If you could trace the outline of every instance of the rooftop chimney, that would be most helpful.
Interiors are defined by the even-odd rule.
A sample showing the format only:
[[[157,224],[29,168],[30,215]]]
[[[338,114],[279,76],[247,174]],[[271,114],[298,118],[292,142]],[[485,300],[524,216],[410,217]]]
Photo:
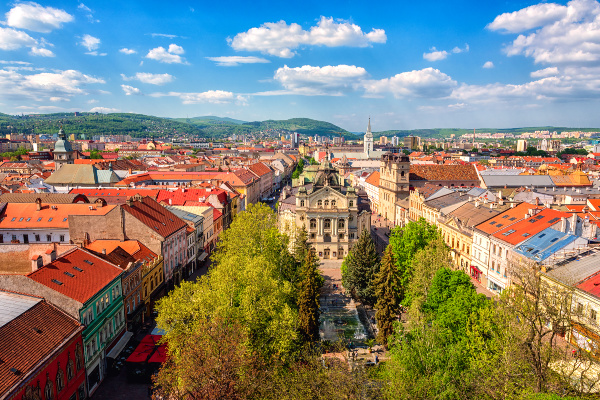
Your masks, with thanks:
[[[106,255],[107,252],[105,248],[102,249],[102,254]]]

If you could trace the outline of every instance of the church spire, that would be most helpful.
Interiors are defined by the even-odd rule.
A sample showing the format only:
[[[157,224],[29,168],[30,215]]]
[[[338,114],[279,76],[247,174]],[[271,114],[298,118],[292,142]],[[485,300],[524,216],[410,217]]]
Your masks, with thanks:
[[[367,133],[371,133],[371,129],[370,118],[369,116],[368,124]]]

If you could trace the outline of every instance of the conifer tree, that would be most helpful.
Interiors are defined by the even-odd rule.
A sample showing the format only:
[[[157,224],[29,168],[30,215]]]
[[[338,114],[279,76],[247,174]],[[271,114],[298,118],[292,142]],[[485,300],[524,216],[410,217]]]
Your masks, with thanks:
[[[313,249],[309,248],[302,266],[301,273],[302,279],[300,283],[298,301],[298,319],[299,331],[301,336],[305,342],[316,342],[319,338],[319,291],[322,285],[323,280],[318,270],[318,260]]]
[[[380,269],[374,280],[375,293],[377,298],[376,307],[377,311],[375,316],[378,328],[377,341],[387,347],[388,339],[394,333],[394,324],[400,311],[399,292],[400,292],[398,272],[395,262],[392,246],[388,245],[381,261]]]
[[[379,269],[379,256],[377,252],[369,230],[365,228],[356,243],[352,248],[345,260],[343,271],[343,284],[355,298],[362,300],[365,304],[374,305],[376,300],[373,284],[373,280]]]
[[[303,225],[297,232],[296,236],[294,240],[293,255],[298,264],[302,264],[303,263],[310,248],[310,244],[308,242],[308,234],[305,226]]]

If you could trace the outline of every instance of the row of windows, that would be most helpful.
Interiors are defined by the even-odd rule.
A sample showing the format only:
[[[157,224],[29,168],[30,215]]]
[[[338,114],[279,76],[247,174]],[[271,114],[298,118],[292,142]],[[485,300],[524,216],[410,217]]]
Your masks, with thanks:
[[[331,219],[324,219],[323,221],[324,229],[331,229]],[[345,227],[345,220],[343,219],[338,219],[338,229],[344,229]],[[310,229],[316,229],[317,227],[317,219],[311,219],[310,222]]]
[[[29,243],[31,239],[36,242],[42,242],[42,235],[38,234],[31,235],[27,234],[19,235],[11,234],[11,241],[14,242],[21,241],[24,243]],[[45,242],[53,242],[53,235],[48,234],[44,236],[45,238]],[[59,242],[65,242],[66,236],[62,234],[58,236]],[[4,235],[0,234],[0,242],[3,242]]]

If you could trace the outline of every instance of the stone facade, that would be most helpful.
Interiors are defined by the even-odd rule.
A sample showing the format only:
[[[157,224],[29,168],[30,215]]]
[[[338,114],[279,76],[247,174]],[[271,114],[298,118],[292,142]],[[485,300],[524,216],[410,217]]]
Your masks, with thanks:
[[[347,185],[343,177],[325,160],[320,166],[313,183],[305,185],[292,189],[288,187],[283,190],[278,211],[280,230],[288,234],[293,238],[296,232],[301,226],[305,227],[308,233],[308,239],[316,251],[318,256],[323,259],[343,259],[351,247],[357,240],[362,230],[370,228],[371,213],[368,204],[356,192],[354,188]]]
[[[408,156],[389,153],[383,155],[379,175],[379,204],[378,213],[385,218],[397,223],[395,220],[396,212],[396,203],[409,197],[410,189],[409,177],[410,167],[410,162]]]

